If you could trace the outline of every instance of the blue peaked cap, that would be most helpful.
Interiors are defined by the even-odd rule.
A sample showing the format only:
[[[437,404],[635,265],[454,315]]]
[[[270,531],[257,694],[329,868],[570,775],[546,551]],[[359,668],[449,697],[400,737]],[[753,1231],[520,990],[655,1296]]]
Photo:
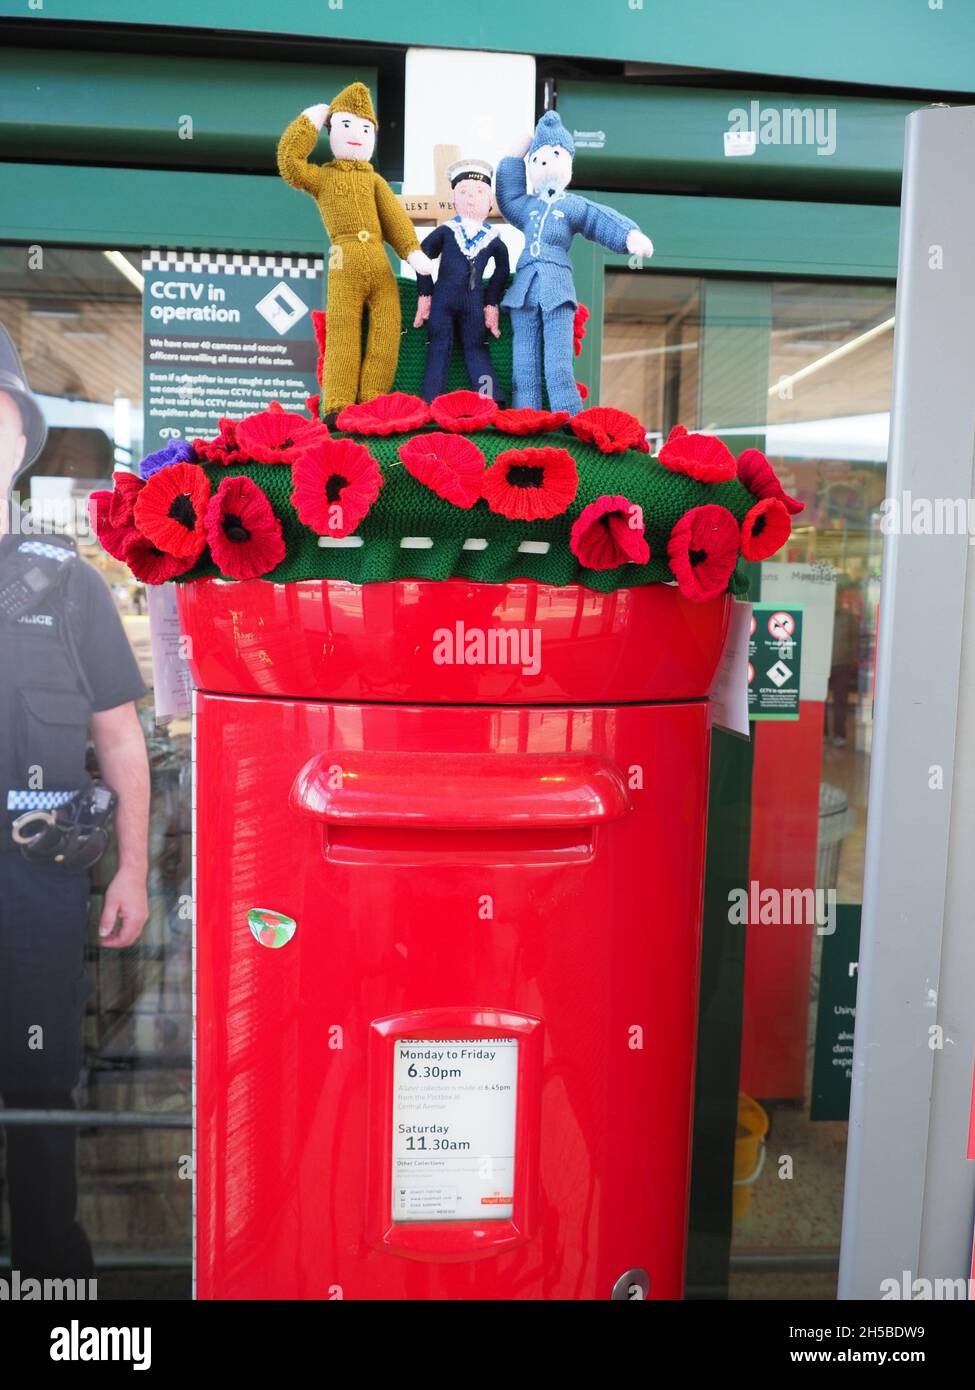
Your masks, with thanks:
[[[539,148],[546,145],[554,145],[563,146],[574,158],[575,148],[573,139],[555,111],[551,110],[544,113],[538,121],[532,143],[528,152],[530,156]]]

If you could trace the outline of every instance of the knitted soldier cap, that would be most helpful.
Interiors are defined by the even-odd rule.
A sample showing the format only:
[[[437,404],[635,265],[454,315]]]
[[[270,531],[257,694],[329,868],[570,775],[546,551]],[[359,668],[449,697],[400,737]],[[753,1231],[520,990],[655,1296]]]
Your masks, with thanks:
[[[488,162],[477,159],[461,159],[450,164],[445,171],[446,177],[452,188],[459,182],[468,179],[473,179],[491,184],[493,175],[493,168]]]
[[[357,117],[371,121],[378,128],[378,123],[369,89],[362,82],[354,82],[339,92],[329,105],[329,113],[325,128],[330,128],[332,114],[339,112],[346,112]]]
[[[534,138],[527,154],[532,155],[538,148],[548,145],[560,146],[566,149],[570,155],[574,157],[575,147],[573,139],[555,111],[546,111],[537,123]]]

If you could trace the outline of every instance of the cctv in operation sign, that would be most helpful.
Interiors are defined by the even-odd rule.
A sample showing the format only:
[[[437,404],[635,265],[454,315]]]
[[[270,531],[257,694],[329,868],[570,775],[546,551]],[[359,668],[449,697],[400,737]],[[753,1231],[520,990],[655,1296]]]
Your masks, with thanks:
[[[216,436],[222,416],[237,419],[264,409],[275,399],[287,410],[307,415],[306,399],[319,390],[315,373],[318,351],[310,313],[323,303],[323,261],[319,258],[151,249],[143,255],[143,364],[144,452],[155,452],[172,439]]]
[[[800,680],[802,641],[802,606],[793,604],[788,606],[755,604],[752,611],[748,659],[748,707],[750,720],[769,720],[796,721],[799,717]]]

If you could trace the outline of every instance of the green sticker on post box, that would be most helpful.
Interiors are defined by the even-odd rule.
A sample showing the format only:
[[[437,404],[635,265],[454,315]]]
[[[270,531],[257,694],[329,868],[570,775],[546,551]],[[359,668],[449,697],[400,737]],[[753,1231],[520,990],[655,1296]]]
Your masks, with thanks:
[[[247,912],[248,924],[255,939],[262,945],[272,949],[277,949],[289,943],[296,932],[296,920],[284,914],[270,909],[254,907]]]

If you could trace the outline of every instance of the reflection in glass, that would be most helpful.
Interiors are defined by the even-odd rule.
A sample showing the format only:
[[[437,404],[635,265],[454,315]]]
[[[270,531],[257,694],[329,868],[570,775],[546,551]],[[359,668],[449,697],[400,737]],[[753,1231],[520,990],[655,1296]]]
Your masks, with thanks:
[[[735,326],[704,310],[709,280],[674,274],[608,272],[600,401],[635,413],[659,441],[676,423],[717,433],[737,452],[737,439],[765,435],[765,451],[787,492],[805,501],[788,546],[761,569],[762,596],[804,603],[801,719],[793,725],[754,725],[750,873],[784,888],[814,886],[831,892],[845,932],[861,900],[872,718],[873,675],[892,366],[894,291],[892,285],[758,280],[755,302],[768,304],[768,380],[765,419],[702,421],[700,400],[722,399],[721,374],[731,371]],[[731,1297],[834,1298],[845,1164],[846,1122],[813,1094],[816,1033],[834,1027],[839,1040],[853,1032],[822,959],[827,935],[812,928],[750,924],[747,933],[741,1078],[732,1254]],[[764,1165],[757,1159],[754,1136],[763,1129],[762,1111],[770,1121]],[[771,765],[782,770],[771,793],[766,775]],[[855,973],[856,943],[843,942]],[[795,1057],[791,1082],[782,1059]]]
[[[191,883],[189,719],[155,723],[146,593],[127,568],[104,553],[87,527],[87,494],[109,485],[114,469],[137,467],[142,441],[142,316],[140,258],[136,254],[82,249],[36,248],[0,246],[0,317],[16,345],[49,426],[48,444],[30,470],[19,499],[36,523],[74,534],[82,557],[99,571],[111,591],[149,691],[138,710],[148,746],[152,778],[149,865],[150,919],[138,943],[124,951],[100,950],[96,930],[104,889],[116,869],[114,845],[93,871],[86,968],[95,985],[83,1024],[84,1064],[77,1099],[81,1108],[133,1117],[122,1127],[83,1128],[79,1134],[79,1217],[95,1250],[100,1297],[187,1297],[189,1289],[190,1225],[190,1132],[185,1126],[191,1107]],[[8,1250],[5,1212],[0,1218],[0,1262]],[[175,1125],[143,1128],[141,1116]]]

